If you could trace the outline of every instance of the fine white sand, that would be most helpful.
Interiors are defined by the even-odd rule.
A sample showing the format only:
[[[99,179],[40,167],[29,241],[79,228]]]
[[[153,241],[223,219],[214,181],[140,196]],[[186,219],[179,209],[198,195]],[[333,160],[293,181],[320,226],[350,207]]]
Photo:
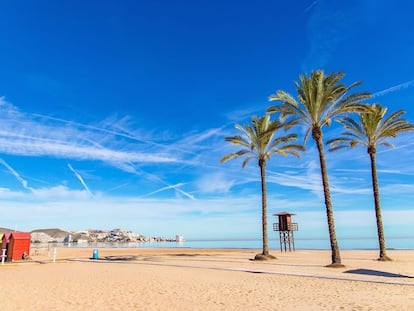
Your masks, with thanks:
[[[277,251],[271,252],[279,259],[264,262],[252,261],[258,250],[147,249],[99,249],[99,260],[91,260],[93,249],[66,248],[57,250],[55,263],[53,260],[53,251],[42,250],[32,251],[31,261],[7,263],[0,266],[1,289],[0,294],[1,310],[414,310],[414,251],[389,251],[388,255],[393,258],[393,262],[379,262],[375,260],[379,254],[375,251],[341,251],[342,261],[346,268],[325,268],[330,262],[330,251],[300,251],[284,253]]]

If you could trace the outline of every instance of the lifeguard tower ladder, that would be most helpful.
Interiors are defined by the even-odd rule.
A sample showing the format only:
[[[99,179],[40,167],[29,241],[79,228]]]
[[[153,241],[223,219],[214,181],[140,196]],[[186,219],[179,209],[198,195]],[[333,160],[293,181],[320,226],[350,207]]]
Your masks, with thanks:
[[[298,231],[298,224],[292,222],[292,215],[296,214],[285,212],[277,213],[272,216],[278,216],[278,223],[273,223],[273,231],[279,231],[280,243],[280,247],[281,251],[287,251],[287,249],[290,251],[295,251],[294,235],[294,231]]]

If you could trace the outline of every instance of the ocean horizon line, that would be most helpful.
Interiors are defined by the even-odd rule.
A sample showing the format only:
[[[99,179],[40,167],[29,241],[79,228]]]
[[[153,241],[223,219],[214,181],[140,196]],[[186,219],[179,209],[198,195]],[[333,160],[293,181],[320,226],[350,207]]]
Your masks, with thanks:
[[[73,243],[32,243],[32,248],[48,248],[52,247],[63,248],[71,247],[76,248],[163,248],[224,249],[262,249],[262,239],[256,238],[204,238],[193,239],[189,238],[181,242],[170,241],[154,242],[95,242]],[[340,250],[376,250],[379,248],[378,243],[378,239],[374,238],[353,238],[349,237],[338,240]],[[294,248],[297,250],[330,250],[329,238],[298,238],[295,239]],[[414,250],[414,237],[391,237],[386,240],[388,250]],[[272,250],[281,250],[279,238],[271,238],[269,241],[269,248]],[[293,250],[293,245],[290,246]]]

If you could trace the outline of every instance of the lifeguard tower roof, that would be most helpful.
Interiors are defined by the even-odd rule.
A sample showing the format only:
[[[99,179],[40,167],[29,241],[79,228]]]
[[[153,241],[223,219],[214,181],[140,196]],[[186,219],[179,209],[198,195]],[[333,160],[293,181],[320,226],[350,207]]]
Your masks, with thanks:
[[[295,215],[297,214],[286,212],[279,212],[281,213],[276,213],[272,215],[274,216],[278,216],[291,215]]]

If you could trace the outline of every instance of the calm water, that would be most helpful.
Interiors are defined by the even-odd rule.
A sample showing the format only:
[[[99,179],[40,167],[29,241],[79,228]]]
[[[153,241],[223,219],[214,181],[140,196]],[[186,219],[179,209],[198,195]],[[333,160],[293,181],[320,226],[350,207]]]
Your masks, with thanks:
[[[237,240],[233,239],[199,240],[189,240],[180,243],[174,242],[121,243],[88,243],[65,245],[63,247],[88,248],[94,247],[99,248],[121,248],[125,247],[134,248],[202,248],[213,249],[226,248],[249,249],[262,249],[262,239],[243,239]],[[346,239],[338,240],[340,249],[378,249],[378,243],[377,239],[371,238],[364,239],[358,238]],[[295,239],[295,245],[296,249],[330,249],[329,239]],[[414,237],[388,238],[386,241],[387,249],[414,249]],[[280,250],[279,239],[269,239],[269,245],[270,249]],[[37,248],[36,243],[32,247]],[[59,248],[63,245],[55,245]]]

